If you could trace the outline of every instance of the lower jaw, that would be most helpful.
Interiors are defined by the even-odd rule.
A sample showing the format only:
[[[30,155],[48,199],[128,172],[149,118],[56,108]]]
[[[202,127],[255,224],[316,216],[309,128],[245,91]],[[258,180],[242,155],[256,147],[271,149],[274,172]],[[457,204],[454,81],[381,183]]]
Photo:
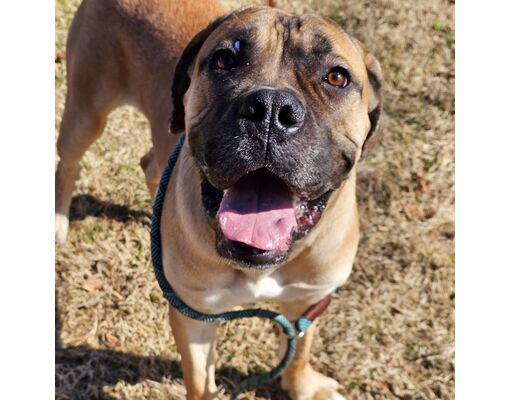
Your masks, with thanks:
[[[217,232],[217,250],[219,255],[229,260],[234,267],[240,269],[245,269],[258,270],[262,271],[276,268],[284,262],[287,258],[288,252],[283,252],[276,250],[262,250],[237,242],[226,239],[221,232]]]

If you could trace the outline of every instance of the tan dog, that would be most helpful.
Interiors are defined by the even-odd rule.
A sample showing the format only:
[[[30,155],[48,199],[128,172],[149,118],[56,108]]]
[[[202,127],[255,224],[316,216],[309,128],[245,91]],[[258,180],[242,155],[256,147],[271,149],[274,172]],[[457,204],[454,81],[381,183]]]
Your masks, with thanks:
[[[56,240],[63,241],[67,235],[69,206],[81,156],[102,131],[109,111],[125,103],[136,105],[149,119],[154,147],[141,161],[152,196],[177,135],[167,134],[170,113],[172,132],[188,134],[166,193],[161,230],[165,275],[181,299],[199,312],[216,313],[259,300],[279,301],[283,313],[293,321],[312,305],[344,283],[350,274],[358,243],[358,220],[355,193],[355,164],[373,145],[380,134],[381,98],[381,72],[378,62],[331,20],[314,16],[296,17],[268,7],[251,7],[226,15],[214,1],[186,2],[155,0],[84,0],[70,29],[67,51],[68,92],[58,145],[60,160],[56,174]],[[170,309],[170,321],[181,358],[188,399],[212,398],[217,392],[214,377],[215,325],[191,320]],[[338,383],[313,370],[308,361],[315,322],[299,342],[296,357],[282,377],[282,385],[293,399],[339,399]]]

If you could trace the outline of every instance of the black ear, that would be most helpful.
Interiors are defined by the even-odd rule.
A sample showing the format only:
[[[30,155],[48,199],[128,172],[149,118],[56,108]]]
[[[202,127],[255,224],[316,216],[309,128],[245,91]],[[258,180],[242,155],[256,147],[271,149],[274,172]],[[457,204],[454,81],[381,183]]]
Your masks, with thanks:
[[[365,158],[368,153],[374,146],[379,139],[382,133],[382,70],[379,63],[375,57],[367,51],[359,41],[355,40],[354,41],[363,56],[367,71],[369,84],[368,91],[369,104],[368,109],[368,114],[371,126],[362,148],[361,159]]]
[[[170,123],[170,132],[178,134],[185,130],[185,113],[183,99],[185,94],[189,87],[191,81],[188,73],[201,47],[210,34],[224,22],[227,16],[222,16],[213,21],[204,29],[195,35],[183,51],[175,69],[172,85],[173,108]]]

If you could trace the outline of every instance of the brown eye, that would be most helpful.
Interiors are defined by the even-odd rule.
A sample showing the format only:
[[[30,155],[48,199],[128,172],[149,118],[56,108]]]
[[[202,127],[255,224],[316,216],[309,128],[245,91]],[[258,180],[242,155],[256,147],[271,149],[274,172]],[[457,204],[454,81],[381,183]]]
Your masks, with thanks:
[[[214,63],[217,68],[224,70],[228,70],[234,67],[236,62],[235,57],[235,56],[232,52],[228,51],[220,51],[215,57]]]
[[[336,69],[331,71],[327,74],[326,80],[330,85],[343,88],[346,87],[349,82],[348,78],[346,73],[345,73],[341,70]]]

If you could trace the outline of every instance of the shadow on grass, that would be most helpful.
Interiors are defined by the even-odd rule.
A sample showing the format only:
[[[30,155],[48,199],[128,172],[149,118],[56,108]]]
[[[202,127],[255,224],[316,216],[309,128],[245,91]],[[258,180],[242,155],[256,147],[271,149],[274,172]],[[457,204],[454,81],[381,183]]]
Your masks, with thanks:
[[[134,210],[124,205],[115,204],[110,202],[100,200],[88,194],[83,194],[73,197],[71,205],[70,216],[70,221],[79,221],[84,219],[88,216],[90,216],[109,219],[121,222],[136,221],[149,225],[151,216],[149,212],[141,210]]]
[[[113,386],[122,381],[130,385],[146,380],[162,382],[164,377],[182,379],[182,375],[179,364],[175,361],[157,357],[144,356],[107,349],[95,349],[84,345],[76,346],[63,346],[60,339],[61,327],[58,310],[58,299],[56,294],[55,315],[55,398],[59,400],[70,399],[114,399],[103,392],[104,386]],[[243,380],[248,377],[235,368],[221,368],[216,373],[216,381],[230,394],[234,388]],[[277,400],[287,400],[288,396],[280,389],[278,382],[273,382],[257,389],[256,396]]]

